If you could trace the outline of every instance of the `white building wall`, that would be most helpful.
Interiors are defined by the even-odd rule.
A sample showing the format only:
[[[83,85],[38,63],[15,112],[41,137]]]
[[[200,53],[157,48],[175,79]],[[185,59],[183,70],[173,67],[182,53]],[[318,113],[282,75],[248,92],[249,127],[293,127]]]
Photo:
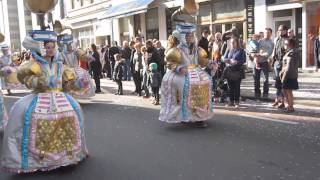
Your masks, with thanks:
[[[166,10],[165,6],[159,6],[158,8],[159,24],[159,39],[163,45],[164,43],[165,45],[165,43],[167,39],[167,31],[166,14]]]
[[[140,18],[141,22],[141,35],[143,38],[142,42],[143,41],[147,40],[146,39],[146,20],[145,13],[144,13],[140,14],[140,16],[141,20]]]
[[[1,4],[1,8],[0,6],[2,13],[0,15],[1,20],[3,29],[1,29],[1,31],[5,36],[5,42],[3,43],[10,45],[11,43],[10,37],[9,20],[8,13],[7,0],[1,0],[0,2]]]
[[[120,36],[120,32],[119,19],[114,19],[112,20],[113,32],[113,36],[112,40],[113,39],[112,41],[117,41],[119,46],[120,44],[121,39]]]

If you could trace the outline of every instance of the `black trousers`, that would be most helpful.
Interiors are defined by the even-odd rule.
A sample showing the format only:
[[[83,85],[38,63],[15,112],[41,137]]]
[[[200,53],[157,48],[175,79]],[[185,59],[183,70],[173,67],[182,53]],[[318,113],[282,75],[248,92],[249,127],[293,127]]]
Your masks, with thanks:
[[[240,79],[235,81],[229,80],[228,81],[229,91],[229,95],[230,101],[231,103],[238,102],[239,102],[240,98],[240,89],[241,81]]]
[[[152,87],[152,92],[157,102],[159,102],[160,98],[159,91],[159,87]]]
[[[122,94],[121,95],[123,94],[123,90],[122,81],[121,79],[117,79],[116,81],[118,85],[118,94]]]
[[[100,73],[98,73],[94,72],[93,74],[93,78],[95,82],[96,86],[96,92],[101,92],[100,83]]]
[[[141,94],[142,88],[142,78],[140,72],[134,71],[133,74],[133,78],[135,85],[136,89],[135,87],[135,92],[139,94]]]

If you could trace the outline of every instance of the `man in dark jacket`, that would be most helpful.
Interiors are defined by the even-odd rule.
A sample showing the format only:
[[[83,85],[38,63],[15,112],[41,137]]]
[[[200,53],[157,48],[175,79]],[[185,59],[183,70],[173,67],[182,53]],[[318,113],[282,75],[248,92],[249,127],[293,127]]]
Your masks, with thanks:
[[[112,73],[111,70],[110,62],[109,57],[109,49],[110,49],[109,45],[105,47],[105,51],[103,55],[104,59],[103,57],[104,63],[103,68],[103,72],[106,73],[108,78],[112,79],[111,74]]]
[[[209,37],[209,32],[208,30],[204,30],[202,33],[202,36],[200,40],[199,39],[199,43],[198,45],[206,51],[209,56],[208,45],[209,47],[208,35]]]
[[[112,74],[111,74],[112,76],[110,77],[113,77],[113,72],[115,64],[115,62],[114,55],[116,54],[120,54],[119,47],[118,49],[117,43],[118,42],[114,41],[111,48],[109,50],[109,58]]]
[[[284,102],[282,90],[282,85],[280,77],[280,72],[282,69],[283,62],[283,58],[286,53],[286,50],[284,46],[287,38],[287,30],[288,28],[284,25],[280,25],[278,29],[278,32],[280,32],[280,35],[275,44],[274,49],[273,56],[273,65],[275,73],[275,86],[277,90],[276,95],[277,96],[273,105],[274,107],[283,108],[285,107]]]
[[[93,52],[92,57],[93,55],[94,61],[90,62],[90,66],[93,73],[93,77],[95,81],[96,87],[96,93],[100,93],[102,92],[100,86],[100,81],[102,70],[102,66],[100,60],[100,56],[97,50],[97,48],[95,44],[91,44],[91,48]]]

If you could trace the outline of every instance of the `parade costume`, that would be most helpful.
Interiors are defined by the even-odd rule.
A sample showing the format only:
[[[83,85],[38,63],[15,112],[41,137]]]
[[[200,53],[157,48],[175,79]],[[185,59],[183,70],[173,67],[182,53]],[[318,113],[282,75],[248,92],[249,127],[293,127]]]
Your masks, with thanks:
[[[1,86],[2,90],[4,90],[17,89],[22,87],[21,83],[18,81],[17,76],[17,66],[15,66],[12,60],[12,55],[8,53],[9,54],[3,54],[0,58],[0,70],[1,82]],[[1,48],[2,51],[8,51],[9,49],[10,48],[6,45],[3,45]]]
[[[81,90],[74,90],[69,92],[72,96],[78,99],[86,99],[95,96],[95,91],[96,89],[94,84],[91,78],[89,73],[84,69],[79,66],[80,61],[85,61],[89,62],[91,58],[87,56],[85,52],[81,50],[70,50],[72,51],[65,50],[64,52],[63,50],[64,63],[73,70],[76,75],[77,80],[80,84],[79,83],[79,87],[81,87]],[[63,35],[60,41],[61,44],[69,45],[67,46],[72,46],[73,41],[73,37],[69,35]]]
[[[8,118],[6,109],[4,105],[4,100],[2,91],[0,91],[0,131],[4,130],[7,124]]]
[[[2,170],[15,173],[26,173],[38,171],[48,171],[60,167],[78,163],[84,159],[88,154],[86,146],[84,130],[84,119],[80,105],[76,101],[68,92],[72,89],[81,89],[74,73],[71,69],[63,64],[61,52],[56,53],[47,57],[51,59],[44,59],[43,46],[44,42],[53,44],[56,39],[56,35],[54,32],[45,30],[47,28],[41,28],[41,31],[34,31],[30,32],[23,42],[23,46],[32,51],[32,59],[20,65],[18,72],[18,80],[28,88],[33,90],[32,94],[25,96],[16,102],[11,109],[7,126],[4,132],[3,145],[1,160]],[[37,1],[40,7],[48,7],[40,5],[43,3],[51,3],[47,1]],[[34,1],[24,1],[28,3],[34,4]],[[49,7],[52,9],[57,1]],[[51,47],[50,51],[54,52]],[[46,13],[46,10],[41,11]]]
[[[6,109],[4,105],[4,100],[2,91],[0,89],[0,131],[3,131],[5,129],[8,119],[7,113]],[[5,37],[0,32],[0,43],[2,43],[3,42]],[[6,46],[7,45],[3,46],[2,47],[2,48]],[[4,83],[3,80],[2,82]],[[10,58],[9,59],[10,61]]]
[[[189,122],[202,122],[209,119],[213,116],[213,106],[211,98],[211,77],[202,69],[210,66],[211,61],[207,60],[207,53],[202,49],[198,47],[195,42],[191,45],[186,43],[186,35],[194,33],[197,27],[193,24],[188,22],[181,22],[181,19],[192,19],[189,15],[184,13],[188,7],[185,7],[192,1],[185,1],[184,5],[186,6],[174,13],[176,15],[173,20],[180,20],[177,24],[177,29],[174,33],[174,35],[181,43],[177,46],[166,51],[166,60],[168,65],[168,69],[162,81],[161,88],[161,107],[159,120],[170,123]],[[187,73],[181,73],[183,69],[187,69]]]

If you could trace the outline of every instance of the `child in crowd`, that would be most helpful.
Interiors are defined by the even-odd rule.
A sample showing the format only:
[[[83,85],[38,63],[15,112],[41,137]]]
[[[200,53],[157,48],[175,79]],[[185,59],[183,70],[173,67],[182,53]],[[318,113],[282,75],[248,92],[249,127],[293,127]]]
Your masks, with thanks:
[[[254,34],[253,33],[252,38],[249,42],[249,46],[248,48],[251,58],[252,56],[255,63],[256,69],[261,69],[261,68],[258,62],[258,58],[256,56],[257,53],[259,53],[259,45],[260,35],[258,34]]]
[[[117,93],[114,94],[116,95],[123,95],[123,90],[122,83],[123,73],[124,59],[122,59],[121,54],[115,54],[114,56],[115,60],[115,64],[113,76],[114,79],[118,85],[118,89]]]
[[[157,71],[158,67],[156,63],[152,63],[149,65],[149,69],[151,72],[149,74],[149,84],[152,89],[152,91],[154,98],[154,102],[153,100],[152,104],[157,105],[161,104],[159,102],[160,98],[159,91],[161,83],[161,74]]]

